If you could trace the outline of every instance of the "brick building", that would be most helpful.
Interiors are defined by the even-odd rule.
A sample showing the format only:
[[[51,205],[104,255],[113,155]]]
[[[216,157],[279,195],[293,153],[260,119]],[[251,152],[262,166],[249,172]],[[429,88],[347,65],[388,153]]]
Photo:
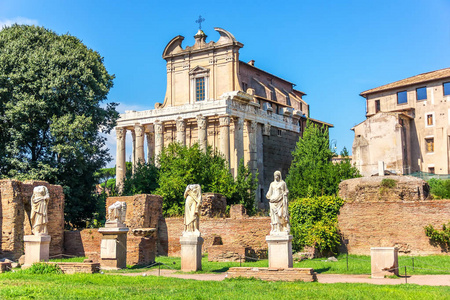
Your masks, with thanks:
[[[378,161],[384,161],[386,168],[398,174],[408,174],[419,171],[440,174],[450,174],[450,105],[450,68],[421,74],[362,92],[360,95],[366,99],[367,119],[353,128],[355,135],[352,151],[353,161],[363,175],[369,176],[377,172]]]
[[[280,170],[285,177],[292,159],[291,154],[309,118],[309,105],[301,98],[306,94],[294,88],[294,84],[290,82],[256,67],[253,60],[248,63],[239,60],[239,52],[243,45],[229,32],[220,28],[214,28],[221,35],[217,42],[206,42],[207,35],[201,30],[196,33],[194,45],[182,48],[183,36],[177,36],[168,43],[163,52],[163,57],[167,63],[167,84],[166,95],[163,103],[156,103],[155,109],[143,111],[128,111],[121,115],[116,128],[117,140],[117,151],[116,172],[118,187],[122,184],[125,173],[125,139],[127,130],[131,132],[133,147],[132,159],[135,163],[156,158],[165,146],[175,141],[189,146],[197,142],[203,150],[208,144],[219,150],[227,158],[232,173],[236,176],[239,160],[243,159],[253,172],[259,171],[259,188],[256,199],[260,207],[268,204],[263,202],[265,191],[272,180],[274,171]],[[327,123],[311,119],[314,123],[333,126]],[[146,138],[147,157],[145,157],[144,142]]]

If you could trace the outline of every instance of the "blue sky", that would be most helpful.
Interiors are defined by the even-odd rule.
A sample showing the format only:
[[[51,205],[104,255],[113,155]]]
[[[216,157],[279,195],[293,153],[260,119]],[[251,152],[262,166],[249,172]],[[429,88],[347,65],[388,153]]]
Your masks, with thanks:
[[[339,152],[344,146],[351,150],[353,139],[352,127],[365,119],[365,100],[358,95],[362,91],[424,72],[450,67],[450,0],[312,1],[176,1],[97,1],[93,0],[62,1],[0,0],[0,24],[21,23],[34,24],[54,30],[58,34],[68,33],[78,37],[89,47],[99,52],[103,56],[107,71],[117,76],[108,100],[120,103],[119,111],[127,109],[143,110],[153,108],[155,102],[163,102],[166,86],[165,62],[161,57],[164,47],[176,34],[185,36],[183,46],[193,44],[198,25],[195,21],[200,14],[206,19],[202,27],[209,39],[216,41],[219,36],[212,28],[220,27],[230,31],[244,46],[240,52],[240,59],[246,62],[255,59],[255,66],[297,84],[296,88],[308,94],[305,98],[311,109],[311,117],[335,124],[329,133]],[[107,144],[115,156],[115,143],[113,135]]]

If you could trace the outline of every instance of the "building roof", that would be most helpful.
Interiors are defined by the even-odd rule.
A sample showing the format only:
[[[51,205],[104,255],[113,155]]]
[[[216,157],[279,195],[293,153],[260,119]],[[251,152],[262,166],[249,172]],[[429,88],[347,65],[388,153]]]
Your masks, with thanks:
[[[391,83],[375,88],[367,90],[361,93],[360,92],[360,96],[364,97],[372,93],[403,87],[411,85],[430,81],[440,79],[446,78],[450,78],[450,68],[442,69],[421,74],[404,79]]]

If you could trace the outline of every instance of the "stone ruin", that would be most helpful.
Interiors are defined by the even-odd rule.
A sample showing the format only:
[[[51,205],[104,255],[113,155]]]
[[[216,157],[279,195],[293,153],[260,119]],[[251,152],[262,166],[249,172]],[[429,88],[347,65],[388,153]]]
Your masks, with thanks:
[[[62,187],[58,185],[52,185],[44,181],[22,181],[9,180],[0,180],[0,227],[1,231],[0,258],[7,258],[16,261],[24,254],[24,236],[32,234],[30,219],[31,207],[31,199],[34,187],[42,185],[47,187],[52,200],[49,204],[48,211],[48,233],[51,237],[50,248],[50,257],[63,254],[64,222],[64,196]]]

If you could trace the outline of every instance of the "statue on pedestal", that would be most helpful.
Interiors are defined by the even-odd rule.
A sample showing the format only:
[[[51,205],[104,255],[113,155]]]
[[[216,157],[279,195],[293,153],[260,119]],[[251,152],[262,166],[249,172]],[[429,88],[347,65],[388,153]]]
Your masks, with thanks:
[[[123,202],[118,201],[108,207],[108,220],[106,221],[110,222],[115,221],[120,224],[124,224],[124,223],[126,219],[126,213],[127,205],[125,201]]]
[[[38,186],[33,189],[33,194],[31,200],[31,219],[32,231],[34,235],[47,235],[48,233],[47,225],[48,221],[48,205],[50,197],[48,190],[46,186]]]
[[[184,228],[183,235],[195,235],[200,236],[199,227],[199,219],[201,204],[202,196],[201,192],[201,188],[199,184],[189,184],[186,188],[184,195],[186,200],[185,205]]]
[[[270,234],[273,235],[286,234],[287,236],[290,232],[289,216],[288,205],[288,191],[286,183],[282,180],[280,171],[274,171],[274,181],[270,185],[269,190],[266,195],[267,199],[269,200],[271,221],[271,230]]]

